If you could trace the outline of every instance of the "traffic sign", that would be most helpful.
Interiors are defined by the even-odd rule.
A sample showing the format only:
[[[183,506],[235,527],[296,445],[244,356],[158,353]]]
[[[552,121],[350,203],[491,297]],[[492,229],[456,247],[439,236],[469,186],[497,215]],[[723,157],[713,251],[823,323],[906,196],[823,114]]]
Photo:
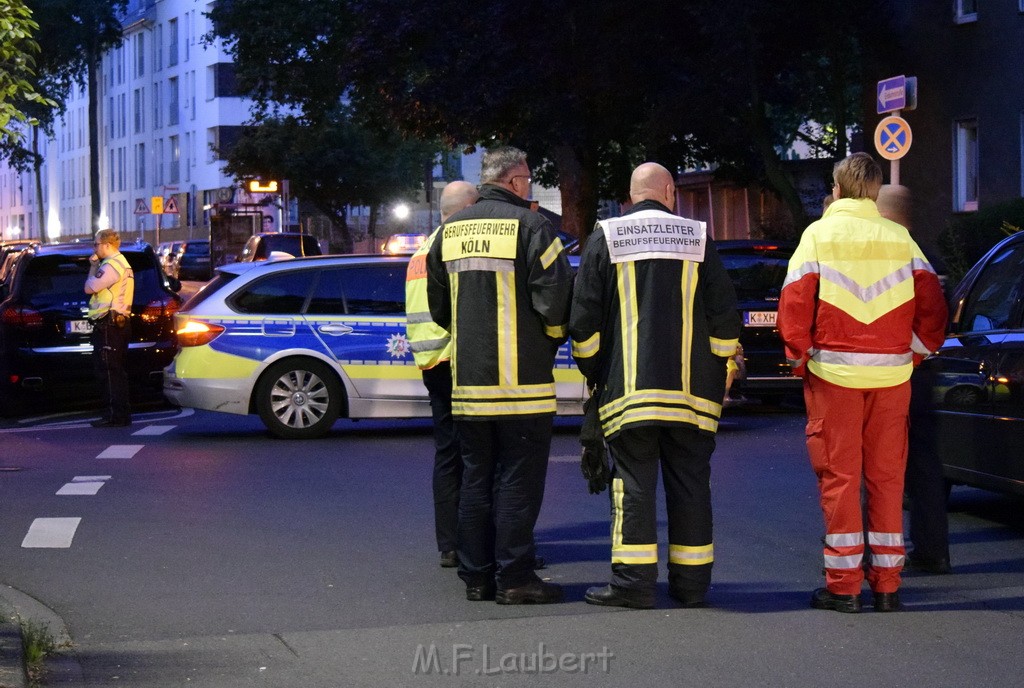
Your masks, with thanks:
[[[880,114],[900,110],[905,108],[907,104],[907,92],[906,83],[907,79],[904,75],[900,75],[877,82],[877,101],[876,99],[877,113]]]
[[[179,211],[177,207],[176,201],[174,196],[170,196],[164,203],[163,208],[163,214],[178,214]]]
[[[163,214],[164,211],[163,206],[163,196],[151,196],[151,203],[152,213],[158,215]]]
[[[896,116],[889,116],[882,119],[876,128],[874,137],[876,149],[881,156],[888,160],[898,160],[906,154],[912,144],[912,135],[910,127],[906,120]]]
[[[136,200],[136,206],[134,214],[138,215],[149,214],[150,212],[148,207],[144,199],[140,198]]]

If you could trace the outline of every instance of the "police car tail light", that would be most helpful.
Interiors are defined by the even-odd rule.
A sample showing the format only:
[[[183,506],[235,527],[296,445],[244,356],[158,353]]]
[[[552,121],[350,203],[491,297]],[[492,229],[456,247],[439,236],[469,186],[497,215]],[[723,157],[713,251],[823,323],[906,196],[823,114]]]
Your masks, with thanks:
[[[209,343],[222,333],[226,329],[219,325],[197,321],[190,320],[177,330],[177,337],[179,346],[183,347],[194,346],[201,346]]]
[[[8,307],[0,315],[0,319],[5,324],[17,326],[34,328],[43,326],[43,317],[41,313],[33,309],[27,308]]]

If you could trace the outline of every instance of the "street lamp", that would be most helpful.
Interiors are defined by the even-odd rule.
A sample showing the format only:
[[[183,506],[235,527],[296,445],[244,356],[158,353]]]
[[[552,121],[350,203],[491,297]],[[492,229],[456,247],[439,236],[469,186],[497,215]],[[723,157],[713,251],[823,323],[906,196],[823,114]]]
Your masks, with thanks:
[[[398,203],[393,209],[393,214],[396,219],[400,221],[403,221],[409,218],[410,213],[410,209],[408,205],[404,203]]]

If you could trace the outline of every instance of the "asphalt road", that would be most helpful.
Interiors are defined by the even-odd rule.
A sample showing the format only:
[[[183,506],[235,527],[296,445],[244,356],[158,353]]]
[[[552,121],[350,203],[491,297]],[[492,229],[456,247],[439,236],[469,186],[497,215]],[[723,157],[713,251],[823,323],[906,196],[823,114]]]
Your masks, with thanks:
[[[1017,685],[1024,666],[1018,647],[1024,628],[1024,516],[1020,501],[967,488],[954,488],[951,517],[953,576],[906,576],[903,613],[846,615],[809,609],[809,591],[821,584],[821,518],[803,444],[803,416],[795,411],[749,412],[725,417],[713,465],[716,561],[709,609],[678,610],[660,585],[657,610],[631,611],[593,607],[581,602],[586,587],[607,581],[609,556],[608,497],[589,495],[579,473],[575,422],[559,420],[537,538],[548,578],[567,586],[566,604],[517,608],[465,601],[455,572],[437,567],[429,485],[431,450],[428,422],[341,421],[323,441],[270,440],[257,418],[151,409],[127,429],[88,428],[88,414],[7,422],[0,430],[0,579],[15,602],[36,599],[64,622],[74,644],[64,686],[349,686],[518,685],[889,686]]]

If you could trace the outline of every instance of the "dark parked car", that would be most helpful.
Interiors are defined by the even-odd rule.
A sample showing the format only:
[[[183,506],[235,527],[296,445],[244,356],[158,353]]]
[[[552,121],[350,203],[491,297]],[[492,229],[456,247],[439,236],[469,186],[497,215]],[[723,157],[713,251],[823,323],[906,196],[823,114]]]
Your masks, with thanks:
[[[759,240],[722,240],[714,242],[719,254],[734,283],[743,324],[740,339],[746,363],[746,378],[737,382],[734,388],[744,394],[765,397],[800,391],[802,387],[801,379],[793,375],[787,361],[776,324],[779,298],[788,269],[788,263],[796,247],[796,243]]]
[[[8,281],[0,289],[0,413],[11,415],[33,400],[84,399],[98,397],[99,390],[94,378],[90,340],[91,324],[86,318],[89,297],[83,291],[93,247],[91,243],[31,246],[18,254]],[[146,244],[122,244],[121,251],[132,267],[135,277],[135,291],[132,309],[132,336],[127,362],[134,396],[159,399],[163,369],[173,358],[176,349],[172,318],[182,304],[173,287],[181,288],[175,279],[166,277],[153,250]]]
[[[175,276],[180,280],[191,280],[206,281],[212,277],[210,240],[189,240],[182,243],[178,251],[173,267]]]
[[[918,385],[930,386],[932,405],[917,412],[935,414],[931,419],[917,419],[917,422],[935,422],[935,449],[943,464],[944,474],[949,481],[991,490],[1024,495],[1024,406],[1024,231],[1002,241],[977,263],[955,289],[951,298],[951,320],[947,339],[938,354],[925,360],[914,372]]]
[[[323,255],[316,237],[308,234],[291,232],[266,232],[253,235],[246,243],[238,257],[238,262],[250,262],[261,261],[270,259],[273,252],[284,253],[292,257],[313,256]]]

